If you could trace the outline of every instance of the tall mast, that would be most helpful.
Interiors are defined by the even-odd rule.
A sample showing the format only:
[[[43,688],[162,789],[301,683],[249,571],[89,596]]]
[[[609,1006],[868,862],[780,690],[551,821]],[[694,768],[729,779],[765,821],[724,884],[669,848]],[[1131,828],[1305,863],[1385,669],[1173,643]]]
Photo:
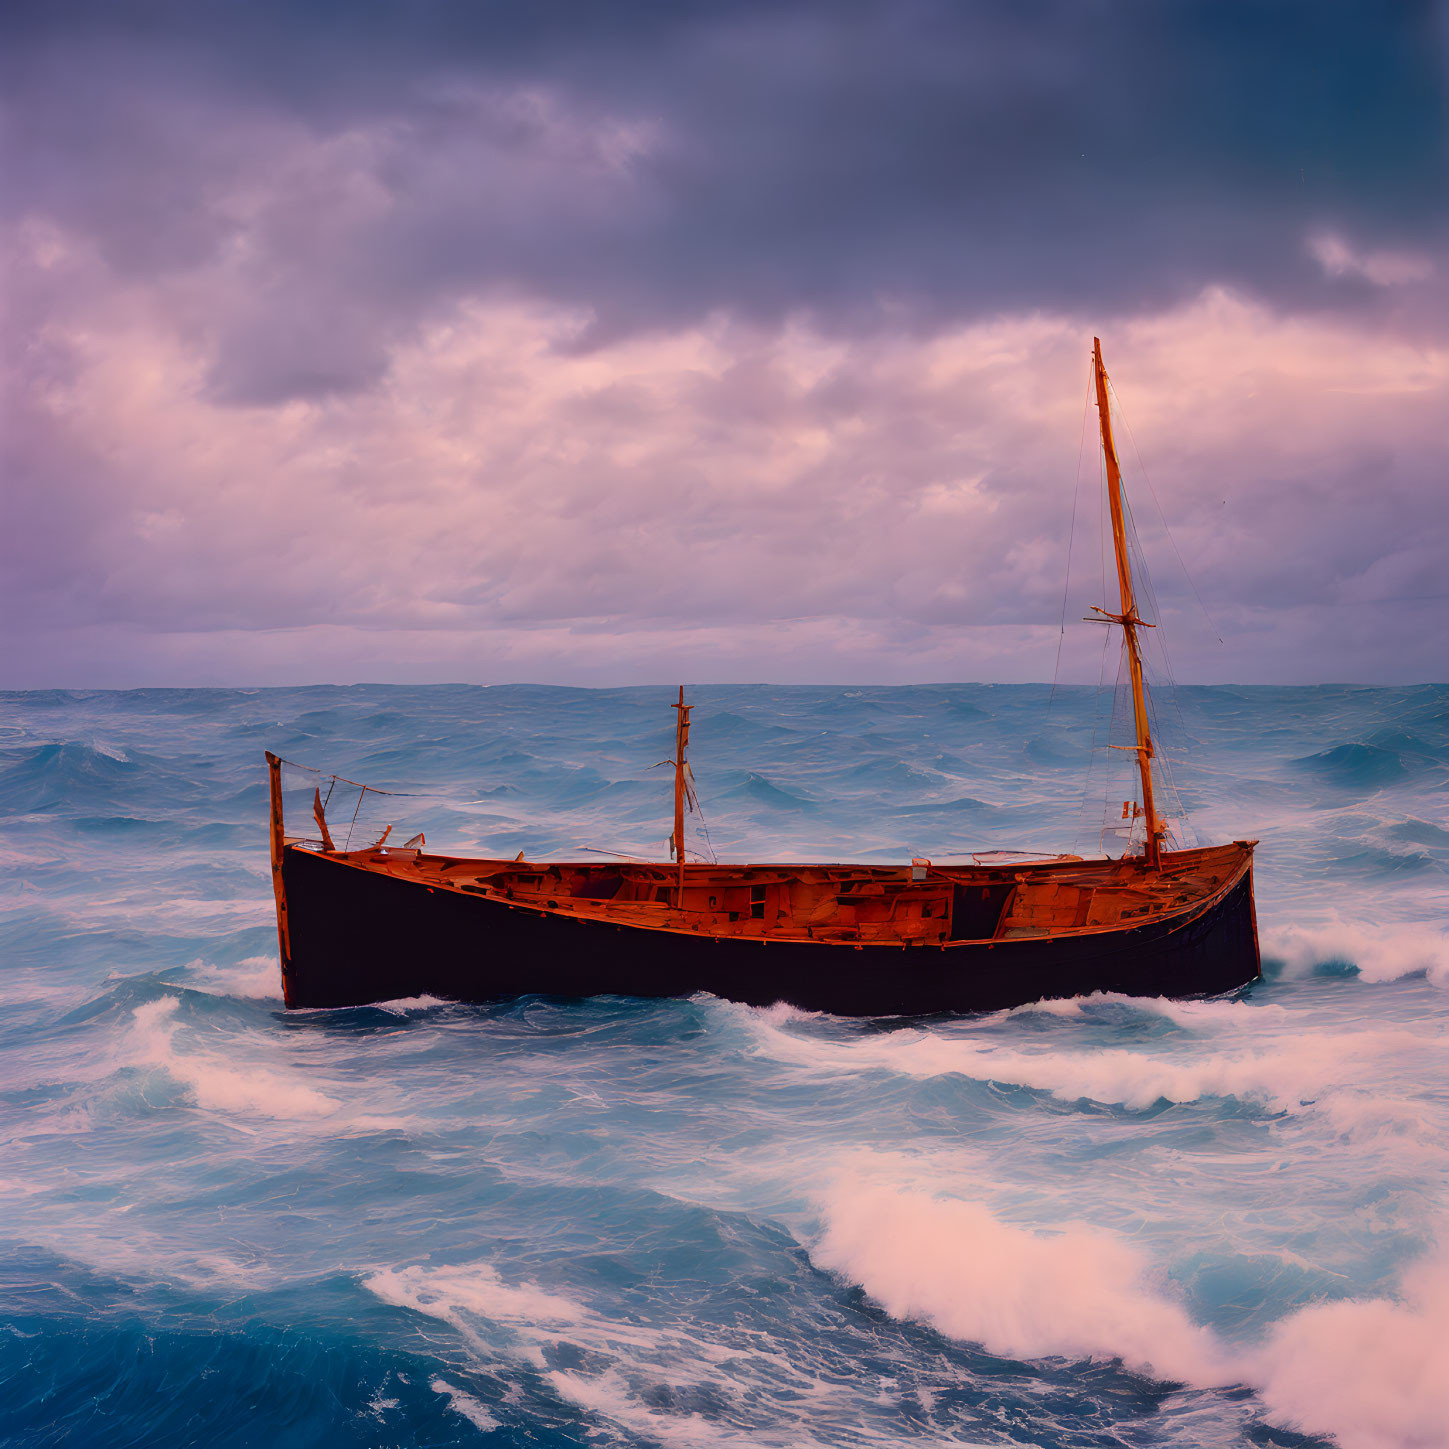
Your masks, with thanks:
[[[683,898],[685,854],[684,843],[684,815],[689,793],[686,752],[689,734],[689,714],[693,706],[684,704],[684,690],[682,684],[679,688],[678,701],[673,706],[678,712],[676,727],[674,814],[674,831],[670,842],[677,864],[676,907],[683,907]]]
[[[1149,865],[1159,865],[1163,830],[1155,806],[1151,762],[1154,752],[1149,730],[1141,654],[1137,631],[1144,623],[1137,614],[1125,533],[1125,505],[1120,469],[1111,431],[1107,376],[1103,362],[1100,340],[1094,337],[1094,376],[1102,442],[1107,472],[1107,488],[1119,584],[1120,612],[1114,615],[1098,608],[1100,615],[1123,626],[1127,651],[1133,698],[1137,753],[1142,789],[1146,831],[1145,855]]]

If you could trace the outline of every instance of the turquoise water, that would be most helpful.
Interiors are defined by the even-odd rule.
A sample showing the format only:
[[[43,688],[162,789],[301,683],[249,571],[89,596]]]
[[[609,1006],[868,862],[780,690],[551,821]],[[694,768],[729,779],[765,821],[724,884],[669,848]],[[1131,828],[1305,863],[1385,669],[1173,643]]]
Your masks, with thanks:
[[[536,857],[606,849],[659,857],[669,826],[670,691],[373,687],[0,695],[0,802],[6,870],[0,932],[0,1433],[9,1445],[1295,1445],[1424,1446],[1449,1442],[1449,1267],[1443,1221],[1449,1141],[1445,1007],[1449,973],[1449,689],[1184,689],[1173,754],[1184,803],[1203,840],[1259,837],[1258,898],[1268,977],[1239,998],[1191,1004],[1102,997],[976,1018],[870,1024],[716,1001],[526,1000],[482,1008],[417,999],[358,1009],[287,1014],[280,1007],[266,847],[263,750],[402,791],[398,830],[426,829],[430,847]],[[847,689],[699,687],[692,751],[708,835],[694,841],[723,859],[947,857],[988,848],[1095,849],[1102,807],[1080,808],[1096,720],[1090,691],[974,686]]]

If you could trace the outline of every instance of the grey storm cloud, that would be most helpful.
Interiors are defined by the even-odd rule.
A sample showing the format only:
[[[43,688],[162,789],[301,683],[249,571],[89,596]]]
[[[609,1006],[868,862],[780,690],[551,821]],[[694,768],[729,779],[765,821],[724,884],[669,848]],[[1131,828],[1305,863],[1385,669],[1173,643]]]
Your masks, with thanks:
[[[726,309],[762,323],[803,312],[828,329],[924,329],[1009,309],[1052,308],[1081,315],[1163,308],[1217,282],[1292,308],[1355,311],[1402,304],[1350,269],[1333,275],[1304,251],[1305,233],[1334,232],[1360,248],[1445,252],[1449,168],[1443,10],[1419,3],[1013,3],[530,4],[12,3],[5,18],[10,150],[5,204],[14,215],[36,208],[90,234],[122,273],[175,275],[244,246],[245,297],[219,300],[195,322],[215,335],[215,394],[241,404],[329,394],[374,383],[395,341],[478,289],[511,288],[590,309],[595,322],[577,346]],[[297,138],[334,147],[324,166],[286,171]],[[238,213],[235,197],[264,180],[271,190],[261,213]]]
[[[1216,618],[1164,586],[1164,612],[1189,627],[1189,678],[1443,678],[1444,414],[1449,398],[1449,12],[1443,5],[1162,0],[736,0],[733,4],[251,0],[12,0],[0,13],[4,337],[0,606],[17,619],[11,663],[26,682],[522,677],[1042,678],[1052,671],[1060,625],[1101,601],[1090,512],[1063,592],[1087,347],[1101,332],[1181,547]]]

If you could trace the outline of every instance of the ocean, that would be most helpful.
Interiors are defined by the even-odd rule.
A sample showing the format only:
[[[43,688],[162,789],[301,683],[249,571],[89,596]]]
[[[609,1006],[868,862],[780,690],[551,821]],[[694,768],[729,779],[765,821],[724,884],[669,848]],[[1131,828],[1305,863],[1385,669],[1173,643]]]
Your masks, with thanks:
[[[1290,1446],[1403,1449],[1449,1444],[1449,1035],[1449,688],[1186,688],[1178,691],[1172,764],[1191,830],[1205,843],[1253,836],[1265,979],[1235,997],[1193,1002],[1098,996],[973,1017],[864,1022],[717,1000],[527,999],[477,1007],[416,998],[362,1008],[288,1013],[281,1008],[266,837],[263,750],[399,792],[397,839],[423,828],[431,848],[534,858],[612,851],[660,858],[670,826],[671,688],[289,687],[0,695],[0,994],[0,1442],[12,1446],[664,1446]],[[698,686],[691,757],[703,808],[691,844],[722,859],[944,860],[987,849],[1097,850],[1115,802],[1094,690],[945,685],[890,688]]]

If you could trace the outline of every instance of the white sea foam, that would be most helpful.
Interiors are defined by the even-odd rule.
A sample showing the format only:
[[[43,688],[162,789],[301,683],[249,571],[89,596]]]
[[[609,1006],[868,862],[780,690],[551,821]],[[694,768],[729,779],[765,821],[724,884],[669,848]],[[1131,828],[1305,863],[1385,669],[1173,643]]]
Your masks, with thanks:
[[[246,957],[234,966],[217,966],[201,961],[190,963],[186,986],[209,994],[252,999],[281,999],[280,965],[274,956]]]
[[[555,1370],[547,1375],[551,1387],[563,1398],[645,1440],[668,1449],[804,1449],[808,1446],[834,1446],[840,1442],[826,1425],[819,1425],[819,1434],[802,1422],[779,1428],[736,1427],[703,1417],[697,1412],[680,1413],[662,1410],[644,1399],[625,1374],[612,1370],[593,1376]],[[869,1443],[869,1431],[853,1426],[850,1442]],[[987,1449],[953,1437],[949,1440],[954,1449]],[[790,1406],[798,1413],[802,1406],[797,1401]],[[717,1383],[713,1388],[717,1396],[723,1391]]]
[[[1318,1103],[1320,1111],[1333,1128],[1344,1138],[1382,1143],[1392,1140],[1400,1157],[1408,1156],[1438,1163],[1445,1162],[1447,1145],[1442,1141],[1432,1110],[1424,1103],[1387,1095],[1377,1091],[1340,1091],[1329,1094]]]
[[[81,899],[69,896],[58,908],[70,923],[77,926],[107,929],[124,922],[181,935],[207,934],[275,924],[275,906],[271,900],[261,896],[223,900],[186,898],[158,899],[154,888],[145,887],[131,893]]]
[[[1065,998],[1048,998],[995,1012],[982,1019],[1007,1018],[1025,1015],[1047,1015],[1068,1018],[1081,1018],[1085,1013],[1086,1006],[1095,998],[1091,995]]]
[[[128,1051],[133,1061],[159,1067],[188,1088],[200,1106],[225,1112],[250,1113],[281,1120],[329,1117],[339,1110],[339,1101],[282,1074],[253,1063],[241,1070],[205,1053],[179,1050],[173,1043],[179,998],[166,996],[135,1008]]]
[[[1414,1033],[1392,1030],[1307,1037],[1284,1035],[1263,1039],[1257,1049],[1195,1055],[1111,1048],[1092,1051],[1008,1048],[970,1037],[911,1029],[841,1042],[778,1030],[762,1020],[756,1024],[761,1051],[776,1059],[826,1073],[880,1070],[925,1078],[954,1074],[1041,1090],[1067,1101],[1086,1099],[1142,1110],[1160,1101],[1189,1102],[1206,1096],[1235,1097],[1257,1101],[1276,1111],[1296,1111],[1339,1083],[1350,1081],[1363,1061],[1406,1048],[1434,1050],[1436,1044]]]
[[[801,1008],[784,1001],[777,1001],[767,1006],[741,1008],[751,1015],[756,1016],[774,1026],[783,1026],[791,1022],[823,1019],[824,1013]],[[724,1003],[729,1008],[737,1007],[737,1003]]]
[[[585,1323],[589,1311],[576,1302],[528,1284],[513,1286],[505,1284],[493,1267],[476,1263],[462,1266],[430,1268],[419,1266],[378,1270],[364,1279],[364,1286],[383,1301],[456,1324],[464,1312],[500,1323],[554,1327]]]
[[[548,1374],[548,1383],[558,1395],[586,1410],[667,1449],[705,1449],[709,1446],[719,1446],[723,1449],[744,1449],[757,1444],[763,1449],[779,1443],[777,1439],[738,1434],[710,1423],[697,1414],[682,1415],[661,1413],[640,1400],[620,1374],[611,1371],[592,1376],[556,1370]]]
[[[1131,1366],[1159,1377],[1203,1386],[1235,1381],[1239,1374],[1221,1344],[1151,1280],[1148,1261],[1118,1238],[1077,1225],[1046,1236],[1004,1223],[981,1204],[844,1180],[832,1190],[825,1204],[826,1231],[812,1254],[818,1263],[859,1284],[893,1316],[925,1320],[951,1336],[982,1344],[994,1352],[1015,1357],[1121,1358]]]
[[[137,1007],[114,1065],[145,1065],[161,1069],[185,1087],[198,1106],[227,1116],[229,1125],[241,1129],[240,1118],[255,1117],[296,1124],[339,1136],[408,1130],[418,1125],[417,1117],[349,1108],[348,1102],[296,1079],[297,1066],[284,1060],[269,1066],[264,1058],[276,1055],[276,1047],[256,1033],[226,1038],[230,1053],[226,1057],[193,1041],[183,1048],[176,1043],[179,997],[165,996]],[[376,1107],[375,1093],[368,1091],[367,1107]]]
[[[952,1336],[1016,1358],[1118,1359],[1144,1373],[1201,1387],[1241,1382],[1256,1388],[1272,1421],[1310,1433],[1332,1435],[1344,1449],[1442,1449],[1449,1444],[1449,1251],[1437,1250],[1408,1269],[1397,1297],[1314,1303],[1281,1319],[1259,1345],[1232,1345],[1194,1321],[1163,1285],[1146,1256],[1116,1235],[1076,1224],[1043,1234],[1006,1223],[982,1204],[847,1177],[834,1184],[823,1204],[825,1228],[811,1255],[818,1264],[859,1285],[893,1316],[921,1320]]]
[[[474,1263],[433,1268],[419,1265],[372,1271],[362,1285],[384,1301],[451,1323],[473,1341],[478,1341],[476,1322],[480,1319],[513,1331],[530,1361],[542,1365],[541,1345],[563,1334],[600,1353],[626,1353],[639,1360],[669,1356],[678,1343],[672,1335],[607,1317],[574,1300],[527,1283],[507,1284],[490,1264]],[[711,1355],[709,1345],[692,1344],[687,1362]]]
[[[724,1341],[685,1327],[655,1327],[611,1318],[583,1304],[528,1283],[505,1283],[492,1265],[475,1263],[437,1268],[418,1266],[373,1271],[362,1285],[386,1303],[420,1312],[449,1324],[481,1358],[508,1352],[541,1371],[558,1396],[651,1442],[680,1449],[788,1449],[836,1443],[827,1430],[818,1435],[799,1422],[780,1429],[743,1428],[705,1418],[697,1412],[660,1407],[650,1391],[666,1387],[669,1395],[709,1392],[713,1398],[731,1399],[732,1370],[742,1359],[769,1364],[769,1384],[787,1389],[780,1410],[793,1420],[804,1405],[854,1416],[856,1407],[849,1388],[823,1383],[755,1333],[738,1332],[735,1341]],[[585,1348],[600,1365],[589,1370],[550,1369],[544,1348],[560,1339]],[[856,1439],[868,1443],[868,1434],[856,1432]]]
[[[1449,932],[1420,927],[1400,926],[1378,927],[1340,920],[1316,927],[1284,927],[1269,934],[1264,944],[1265,953],[1282,959],[1290,973],[1301,974],[1328,963],[1348,963],[1357,967],[1362,981],[1383,982],[1423,973],[1434,985],[1449,986]]]
[[[1345,1449],[1440,1449],[1449,1444],[1449,1252],[1438,1250],[1406,1272],[1398,1298],[1322,1303],[1305,1307],[1276,1325],[1259,1360],[1258,1382],[1275,1421],[1309,1432],[1332,1434]]]
[[[1001,1017],[1042,1014],[1073,1018],[1090,1016],[1090,1007],[1115,1005],[1163,1017],[1184,1028],[1200,1030],[1221,1026],[1256,1026],[1285,1019],[1288,1009],[1276,1004],[1259,1005],[1237,1000],[1176,1000],[1165,997],[1141,997],[1112,992],[1095,992],[1088,995],[1061,999],[1047,999],[1012,1008],[994,1015]]]
[[[500,1427],[500,1421],[478,1400],[463,1390],[448,1383],[439,1376],[430,1381],[429,1387],[435,1392],[447,1397],[449,1407],[481,1431],[487,1432]]]
[[[107,1207],[104,1218],[68,1210],[63,1216],[53,1210],[44,1226],[31,1228],[25,1236],[28,1243],[69,1261],[81,1263],[102,1274],[142,1283],[161,1280],[210,1293],[260,1290],[273,1285],[286,1275],[270,1252],[248,1251],[238,1246],[234,1255],[217,1248],[201,1248],[191,1234],[176,1235],[151,1230],[131,1211],[136,1203],[124,1199]],[[130,1192],[143,1191],[141,1182],[125,1184]]]
[[[399,998],[373,1003],[376,1008],[399,1015],[405,1015],[414,1012],[452,1004],[444,999],[424,994],[411,997]]]

